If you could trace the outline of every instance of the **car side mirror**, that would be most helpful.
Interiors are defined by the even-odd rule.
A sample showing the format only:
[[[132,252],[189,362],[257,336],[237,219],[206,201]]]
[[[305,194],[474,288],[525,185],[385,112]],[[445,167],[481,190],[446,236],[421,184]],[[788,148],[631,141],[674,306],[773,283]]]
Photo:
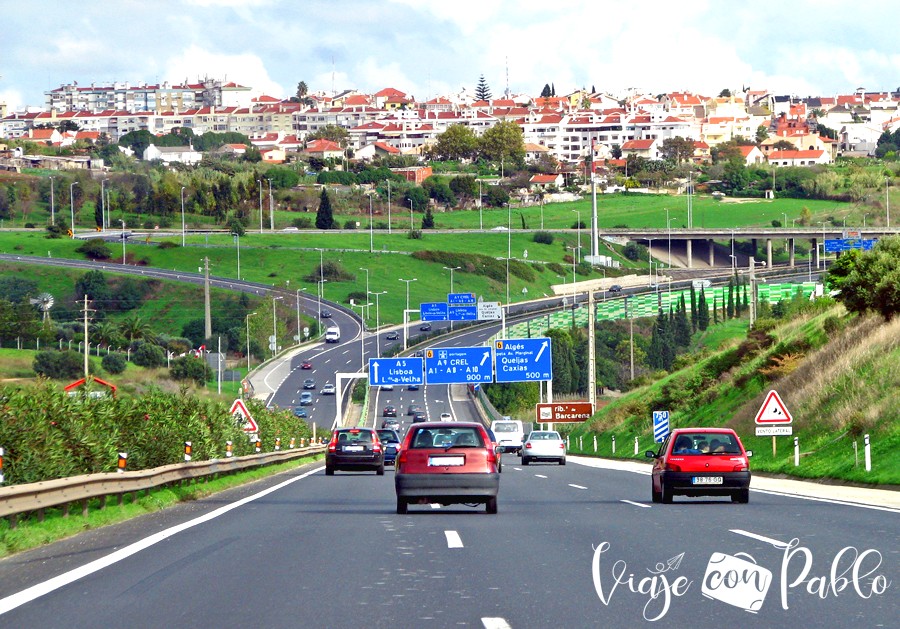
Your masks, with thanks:
[[[649,451],[645,451],[645,457],[648,458],[652,458],[654,459],[658,457],[654,451],[647,450]]]
[[[753,451],[751,450],[747,450],[746,453],[746,455],[748,458],[753,456]]]

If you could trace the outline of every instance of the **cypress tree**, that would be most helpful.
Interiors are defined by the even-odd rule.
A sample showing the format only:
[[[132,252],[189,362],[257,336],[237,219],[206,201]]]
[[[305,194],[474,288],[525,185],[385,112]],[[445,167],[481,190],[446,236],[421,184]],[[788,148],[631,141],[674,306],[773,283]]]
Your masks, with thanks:
[[[317,229],[327,230],[333,228],[334,224],[333,212],[330,200],[325,187],[323,187],[320,197],[320,201],[315,224]]]
[[[719,314],[717,301],[717,297],[714,293],[713,312],[714,320],[714,324],[718,324],[719,322]]]
[[[704,331],[709,327],[709,308],[706,300],[704,288],[701,288],[697,306],[697,326],[699,330]]]
[[[692,332],[696,332],[698,328],[699,323],[698,304],[696,291],[692,283],[690,290],[691,302],[692,306],[691,313],[691,324]]]
[[[728,286],[727,309],[725,315],[728,319],[734,318],[735,314],[734,285],[733,278],[730,278]]]
[[[689,346],[692,332],[691,324],[688,320],[686,310],[686,302],[684,293],[681,293],[679,306],[676,312],[675,325],[675,341],[679,347],[685,348]]]

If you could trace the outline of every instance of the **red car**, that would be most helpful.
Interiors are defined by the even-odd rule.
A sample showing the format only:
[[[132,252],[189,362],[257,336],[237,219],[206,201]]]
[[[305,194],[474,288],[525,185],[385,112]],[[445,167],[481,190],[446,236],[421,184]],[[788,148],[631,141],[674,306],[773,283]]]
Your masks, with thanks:
[[[395,485],[398,515],[407,513],[408,505],[438,503],[443,505],[481,503],[485,504],[487,513],[497,514],[497,498],[499,487],[499,460],[487,431],[481,424],[464,422],[429,422],[413,424],[406,434],[396,461]]]
[[[734,430],[724,428],[682,428],[673,430],[657,452],[647,451],[644,455],[654,459],[652,471],[652,502],[671,503],[674,495],[698,496],[730,496],[733,502],[744,503],[749,502],[749,487],[751,475],[749,467],[749,458],[753,452],[746,451]]]
[[[309,370],[312,369],[312,365],[310,361],[305,361],[301,363],[301,369],[305,370]]]

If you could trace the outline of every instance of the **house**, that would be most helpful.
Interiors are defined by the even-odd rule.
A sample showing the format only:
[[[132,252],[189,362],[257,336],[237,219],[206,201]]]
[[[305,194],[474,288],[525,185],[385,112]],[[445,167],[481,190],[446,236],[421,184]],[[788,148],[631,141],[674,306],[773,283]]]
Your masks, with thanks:
[[[279,164],[286,162],[286,154],[284,149],[279,147],[265,149],[260,151],[261,158],[264,163]]]
[[[29,130],[22,138],[25,139],[45,144],[59,146],[63,139],[62,135],[57,129],[51,128],[34,128]]]
[[[743,145],[738,147],[742,155],[747,166],[759,165],[765,163],[766,157],[759,147],[752,145],[747,146]]]
[[[786,150],[784,151],[773,151],[768,154],[768,162],[774,166],[784,167],[791,166],[802,166],[807,167],[822,164],[826,164],[833,163],[827,151],[821,150]]]
[[[240,143],[229,143],[221,146],[214,152],[226,155],[235,156],[243,156],[247,150],[247,145]]]
[[[368,144],[360,148],[354,152],[354,158],[361,160],[371,160],[377,157],[381,157],[400,154],[400,150],[384,142],[377,141]]]
[[[325,160],[330,159],[341,159],[344,154],[343,149],[337,143],[324,139],[317,139],[308,143],[304,153],[309,156]]]
[[[420,185],[429,177],[433,174],[431,166],[415,166],[417,167],[397,168],[391,168],[390,171],[402,175],[408,182]]]
[[[529,188],[532,192],[536,189],[541,189],[546,190],[549,186],[561,187],[564,182],[563,174],[555,173],[557,174],[533,174],[529,180]]]
[[[652,160],[656,160],[660,159],[659,146],[657,139],[642,139],[640,140],[630,140],[625,142],[621,148],[623,156],[627,158],[630,154]]]
[[[194,150],[192,146],[168,147],[158,147],[151,143],[144,151],[142,158],[145,161],[160,160],[166,163],[198,164],[202,158],[202,153]]]

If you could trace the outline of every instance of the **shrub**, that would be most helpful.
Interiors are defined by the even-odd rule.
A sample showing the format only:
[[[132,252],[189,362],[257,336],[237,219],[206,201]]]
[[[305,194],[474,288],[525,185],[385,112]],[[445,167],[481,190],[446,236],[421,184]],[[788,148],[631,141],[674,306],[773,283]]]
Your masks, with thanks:
[[[74,379],[83,375],[84,364],[82,355],[77,352],[67,350],[63,351],[52,350],[37,353],[32,367],[37,374],[48,378],[61,379]]]
[[[89,239],[76,249],[76,252],[82,253],[88,258],[92,260],[107,260],[111,258],[111,251],[103,239]]]
[[[552,233],[543,231],[535,232],[533,239],[535,243],[544,244],[552,244],[554,240],[554,237]]]
[[[132,355],[132,362],[136,365],[149,368],[154,368],[162,366],[165,362],[165,355],[161,347],[148,343],[142,343],[136,349]]]
[[[111,374],[120,374],[125,370],[127,362],[125,356],[119,353],[111,353],[104,356],[101,362],[101,365],[104,370]]]
[[[291,225],[300,229],[310,228],[312,225],[312,220],[308,217],[300,217],[292,220]]]
[[[182,381],[187,380],[194,381],[198,386],[202,386],[212,378],[213,374],[212,368],[203,359],[192,356],[184,356],[174,360],[171,367],[170,374],[173,379]]]
[[[156,247],[163,250],[175,248],[179,246],[176,242],[172,241],[161,241]]]

